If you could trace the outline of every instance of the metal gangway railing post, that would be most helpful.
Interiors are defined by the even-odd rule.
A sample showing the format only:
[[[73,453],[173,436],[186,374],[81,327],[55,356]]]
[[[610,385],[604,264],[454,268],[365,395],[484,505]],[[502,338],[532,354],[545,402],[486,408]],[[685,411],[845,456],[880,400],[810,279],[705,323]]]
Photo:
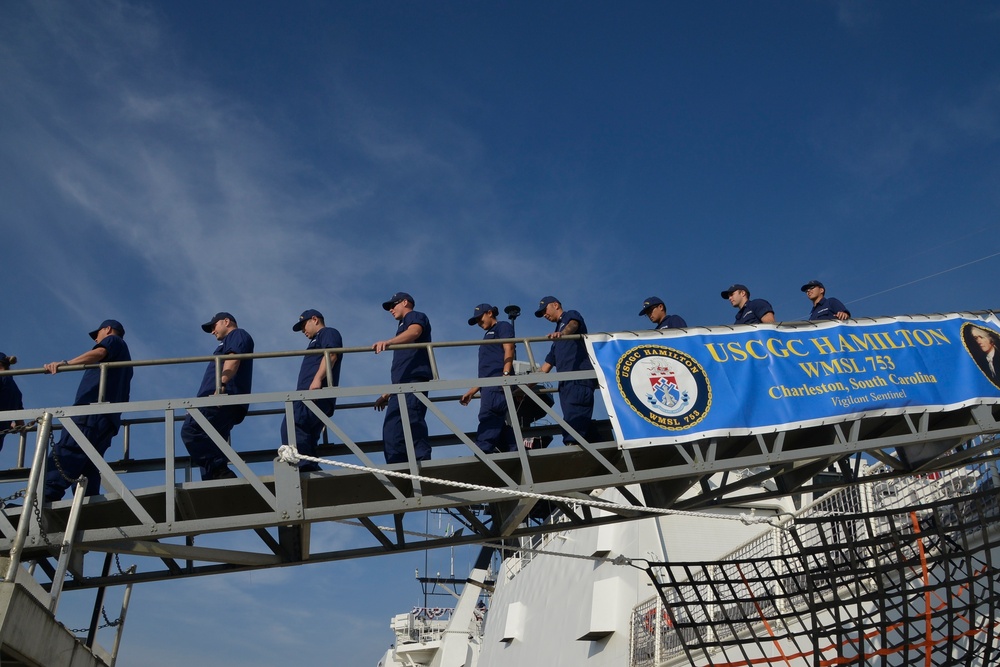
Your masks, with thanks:
[[[76,480],[76,486],[70,512],[68,518],[63,541],[61,545],[57,568],[52,579],[50,595],[49,611],[55,615],[69,566],[77,536],[77,528],[86,491],[87,480],[82,476]]]
[[[132,590],[134,584],[130,582],[126,585],[120,613],[117,624],[115,637],[111,653],[111,663],[109,667],[115,667],[119,651]],[[134,571],[134,564],[130,570]]]
[[[27,431],[21,431],[18,435],[18,446],[16,458],[16,467],[23,467],[26,452],[27,442]]]
[[[426,346],[429,362],[432,373],[432,379],[437,380],[441,379],[438,370],[433,344],[429,343]]]
[[[28,519],[30,515],[30,508],[37,502],[43,501],[38,499],[38,492],[44,481],[42,474],[44,468],[48,442],[52,424],[52,414],[46,412],[41,419],[36,439],[36,451],[30,472],[21,515],[16,535],[10,551],[10,562],[4,579],[9,582],[15,581],[21,558],[21,554],[29,531],[30,523]]]
[[[101,403],[105,402],[106,389],[108,368],[107,364],[100,364],[99,388],[97,402]]]
[[[100,586],[95,597],[94,607],[90,623],[88,629],[88,634],[85,643],[88,648],[93,648],[96,642],[96,635],[98,630],[106,592],[106,586]],[[111,553],[106,553],[101,574],[102,578],[107,578],[110,572],[111,562],[115,555]]]
[[[223,363],[225,359],[221,356],[216,356],[214,360],[215,370],[215,378],[216,394],[221,393],[222,383],[221,379],[222,375],[222,371]]]

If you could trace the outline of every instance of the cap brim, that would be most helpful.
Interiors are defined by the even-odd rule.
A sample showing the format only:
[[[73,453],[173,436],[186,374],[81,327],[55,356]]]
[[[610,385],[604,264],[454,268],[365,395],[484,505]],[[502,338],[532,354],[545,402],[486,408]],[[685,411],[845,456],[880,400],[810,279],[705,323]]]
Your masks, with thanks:
[[[304,325],[306,320],[299,320],[301,321],[295,323],[292,328],[293,331],[296,332],[302,331],[304,329]]]
[[[96,337],[100,329],[89,332],[89,336],[91,339],[96,341]]]
[[[201,326],[202,330],[206,333],[212,333],[214,326],[215,322],[210,322],[202,325]]]

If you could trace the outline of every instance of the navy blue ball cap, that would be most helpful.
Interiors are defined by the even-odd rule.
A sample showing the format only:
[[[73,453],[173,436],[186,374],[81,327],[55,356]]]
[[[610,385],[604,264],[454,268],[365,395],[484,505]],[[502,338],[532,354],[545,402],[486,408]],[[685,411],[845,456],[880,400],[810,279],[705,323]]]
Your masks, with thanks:
[[[811,287],[817,287],[825,289],[824,284],[817,280],[811,280],[805,284],[801,287],[801,291],[804,292],[808,291]]]
[[[387,311],[391,310],[397,304],[405,300],[410,302],[411,306],[415,307],[415,301],[412,296],[404,292],[397,292],[388,300],[382,303],[383,309]]]
[[[730,295],[734,292],[741,290],[746,291],[749,297],[750,290],[743,284],[734,284],[730,286],[730,287],[723,291],[721,293],[722,298],[728,299]]]
[[[227,312],[217,312],[210,321],[201,325],[204,332],[208,333],[212,333],[216,323],[224,319],[230,319],[235,327],[237,324],[236,318]]]
[[[499,312],[498,308],[487,303],[483,303],[476,306],[473,313],[473,316],[469,318],[468,323],[471,327],[477,324],[485,313],[490,312],[495,316],[497,316]]]
[[[123,326],[119,321],[112,319],[107,319],[102,322],[97,329],[94,330],[88,333],[92,340],[96,340],[97,335],[100,330],[104,328],[109,327],[118,332],[120,336],[124,336],[125,331]]]
[[[548,305],[552,303],[560,303],[556,297],[552,296],[545,296],[540,300],[538,309],[534,313],[536,317],[542,317]]]
[[[643,306],[641,311],[639,312],[639,316],[643,316],[648,314],[653,308],[659,305],[665,305],[663,301],[659,297],[653,296],[648,298],[643,302]]]
[[[314,317],[318,317],[322,322],[324,319],[323,315],[318,311],[314,309],[307,309],[299,316],[299,320],[293,325],[292,330],[297,332],[304,330],[305,322]]]

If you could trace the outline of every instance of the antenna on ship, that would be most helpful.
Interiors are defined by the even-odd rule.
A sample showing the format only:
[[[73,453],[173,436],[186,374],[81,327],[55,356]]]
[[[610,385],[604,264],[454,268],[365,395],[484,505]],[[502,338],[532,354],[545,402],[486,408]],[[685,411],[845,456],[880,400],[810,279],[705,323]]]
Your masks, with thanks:
[[[514,326],[514,322],[516,318],[520,316],[521,312],[521,308],[519,306],[511,304],[504,308],[504,313],[508,316],[513,328]]]

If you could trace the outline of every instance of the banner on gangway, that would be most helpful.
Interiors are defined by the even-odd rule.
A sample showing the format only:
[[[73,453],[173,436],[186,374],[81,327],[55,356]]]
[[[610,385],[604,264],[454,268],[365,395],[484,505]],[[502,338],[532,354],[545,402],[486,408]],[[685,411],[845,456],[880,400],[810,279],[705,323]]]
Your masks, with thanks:
[[[683,442],[704,438],[786,430],[858,416],[953,409],[981,403],[1000,403],[1000,323],[995,315],[951,314],[934,316],[882,318],[862,321],[840,321],[587,335],[585,340],[594,364],[616,436],[623,448]]]

